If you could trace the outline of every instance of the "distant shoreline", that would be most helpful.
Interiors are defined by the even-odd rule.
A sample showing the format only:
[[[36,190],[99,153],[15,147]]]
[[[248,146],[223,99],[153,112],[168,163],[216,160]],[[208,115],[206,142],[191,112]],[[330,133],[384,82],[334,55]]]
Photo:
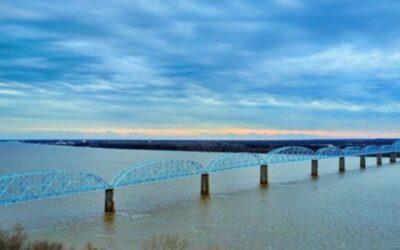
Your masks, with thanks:
[[[396,139],[332,139],[328,140],[322,139],[317,140],[19,140],[19,142],[37,144],[41,144],[63,146],[84,147],[114,149],[147,150],[189,151],[198,152],[238,152],[261,153],[266,153],[278,147],[293,146],[298,146],[307,147],[314,150],[324,147],[331,146],[336,146],[342,148],[349,146],[360,146],[392,144]]]

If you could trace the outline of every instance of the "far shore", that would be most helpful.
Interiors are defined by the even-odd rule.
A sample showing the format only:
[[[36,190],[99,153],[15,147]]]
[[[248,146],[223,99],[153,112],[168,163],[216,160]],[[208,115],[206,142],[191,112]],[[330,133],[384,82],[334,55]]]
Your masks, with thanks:
[[[363,147],[369,145],[378,145],[391,144],[397,139],[326,139],[304,140],[92,140],[79,139],[75,140],[19,140],[20,142],[63,146],[86,147],[98,148],[121,149],[150,150],[187,151],[208,152],[238,152],[261,153],[266,153],[278,147],[293,146],[298,146],[307,147],[314,150],[324,147],[335,146],[342,148],[349,146],[356,146]]]

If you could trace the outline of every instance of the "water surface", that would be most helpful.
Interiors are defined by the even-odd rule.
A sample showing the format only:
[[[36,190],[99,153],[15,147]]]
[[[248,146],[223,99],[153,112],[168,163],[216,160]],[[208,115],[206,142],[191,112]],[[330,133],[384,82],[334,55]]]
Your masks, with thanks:
[[[193,246],[200,248],[212,244],[225,249],[296,249],[300,248],[315,249],[327,248],[342,249],[394,249],[400,247],[400,216],[399,187],[400,169],[398,165],[385,164],[381,167],[375,166],[375,158],[367,158],[367,170],[360,170],[358,158],[346,158],[346,174],[337,174],[338,159],[320,160],[320,177],[316,179],[309,178],[310,162],[290,163],[272,165],[269,169],[270,186],[265,189],[259,187],[259,168],[252,168],[222,172],[211,176],[211,197],[207,200],[199,199],[200,177],[193,177],[125,188],[116,191],[117,214],[113,217],[103,216],[104,192],[96,192],[47,200],[30,202],[0,207],[0,222],[3,228],[8,228],[17,223],[22,223],[34,238],[44,238],[64,241],[79,247],[88,241],[109,249],[139,248],[144,240],[161,233],[176,233],[187,238]],[[92,172],[109,181],[121,169],[141,160],[176,159],[191,160],[206,164],[220,153],[99,149],[13,143],[0,143],[0,174],[51,169],[56,169]]]

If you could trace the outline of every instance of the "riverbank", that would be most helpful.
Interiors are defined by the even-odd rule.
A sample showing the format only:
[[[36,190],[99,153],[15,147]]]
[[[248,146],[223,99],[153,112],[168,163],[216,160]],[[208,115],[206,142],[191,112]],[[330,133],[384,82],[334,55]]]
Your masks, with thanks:
[[[21,142],[39,144],[54,145],[82,147],[121,149],[152,150],[184,151],[207,152],[240,152],[265,153],[279,147],[290,146],[301,146],[316,150],[323,147],[332,146],[336,146],[342,148],[349,146],[359,146],[391,144],[396,140],[394,139],[326,139],[320,140],[20,140]]]

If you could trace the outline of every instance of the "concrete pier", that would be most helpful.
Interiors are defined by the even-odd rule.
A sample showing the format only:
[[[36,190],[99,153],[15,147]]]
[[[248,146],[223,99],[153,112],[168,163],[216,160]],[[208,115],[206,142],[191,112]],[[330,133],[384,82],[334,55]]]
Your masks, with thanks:
[[[390,163],[396,163],[396,153],[390,153]]]
[[[339,157],[339,172],[345,172],[345,157]]]
[[[209,196],[209,174],[202,174],[201,177],[201,196]]]
[[[366,157],[364,156],[360,156],[360,167],[361,169],[365,169],[366,167]]]
[[[375,157],[377,157],[377,165],[380,166],[382,165],[382,154],[379,154]]]
[[[266,165],[261,165],[260,168],[260,185],[263,186],[267,186],[268,184],[268,165],[264,164]]]
[[[311,165],[311,176],[316,177],[318,176],[318,160],[312,160]]]
[[[107,213],[111,213],[115,212],[115,208],[114,193],[114,189],[106,189],[105,192],[105,212]]]

